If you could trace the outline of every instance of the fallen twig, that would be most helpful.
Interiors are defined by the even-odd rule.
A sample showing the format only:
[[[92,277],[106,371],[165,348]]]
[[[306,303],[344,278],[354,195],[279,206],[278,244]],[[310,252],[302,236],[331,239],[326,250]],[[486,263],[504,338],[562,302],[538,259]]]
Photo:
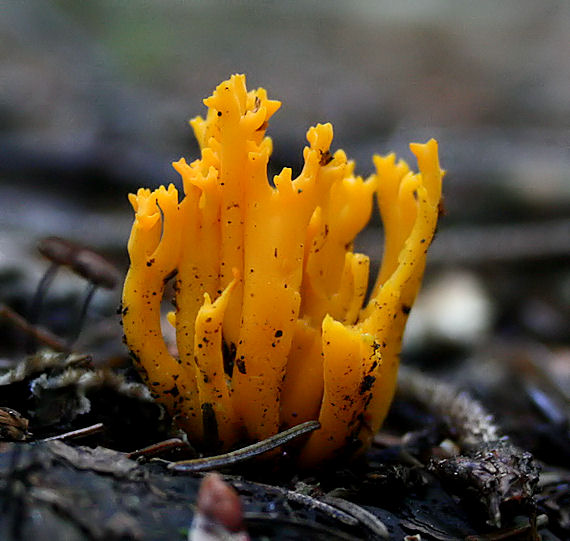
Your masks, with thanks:
[[[376,536],[386,539],[388,539],[390,535],[386,525],[377,517],[372,513],[360,506],[354,503],[344,499],[325,495],[321,498],[324,502],[344,511],[358,520],[358,522],[365,526]]]
[[[104,423],[96,423],[96,424],[83,428],[57,435],[42,439],[42,442],[54,441],[58,440],[63,441],[70,439],[75,439],[84,437],[92,435],[100,432],[104,430]]]
[[[207,471],[245,461],[281,446],[305,434],[320,428],[320,423],[317,421],[308,421],[277,434],[269,438],[229,453],[202,458],[170,463],[168,468],[178,472],[192,472]]]
[[[186,447],[189,445],[179,438],[172,438],[151,445],[141,449],[128,453],[127,457],[131,459],[136,459],[144,456],[145,457],[155,456],[172,449],[176,449]]]
[[[47,330],[32,324],[23,317],[4,304],[0,304],[0,316],[10,321],[12,324],[31,336],[38,341],[49,347],[55,351],[69,353],[71,350],[66,343],[54,334]]]

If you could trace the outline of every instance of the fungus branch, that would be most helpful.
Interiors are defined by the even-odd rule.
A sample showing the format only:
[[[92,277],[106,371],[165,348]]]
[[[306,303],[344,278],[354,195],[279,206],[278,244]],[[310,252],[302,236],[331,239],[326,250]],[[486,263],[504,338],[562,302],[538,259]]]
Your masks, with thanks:
[[[268,99],[265,89],[247,91],[242,74],[221,83],[205,102],[209,113],[190,122],[201,148],[201,157],[189,164],[183,159],[173,164],[183,179],[184,194],[180,202],[174,186],[130,195],[136,217],[128,247],[132,263],[123,290],[123,316],[126,341],[134,360],[150,388],[198,447],[227,450],[244,440],[263,440],[299,423],[318,420],[320,426],[299,449],[301,463],[307,467],[365,449],[384,419],[394,392],[402,333],[421,281],[428,247],[435,231],[442,180],[436,141],[410,146],[419,163],[419,174],[393,156],[373,158],[377,172],[367,179],[354,175],[354,165],[341,150],[331,152],[333,133],[331,124],[318,124],[308,130],[302,171],[295,179],[287,167],[269,183],[266,170],[273,144],[265,134],[268,122],[281,103]],[[369,257],[352,251],[354,238],[368,222],[376,193],[386,234],[384,261],[369,304],[362,307],[368,284]],[[164,281],[176,272],[176,309],[168,318],[175,327],[178,355],[171,354],[160,331],[160,304],[164,291]]]

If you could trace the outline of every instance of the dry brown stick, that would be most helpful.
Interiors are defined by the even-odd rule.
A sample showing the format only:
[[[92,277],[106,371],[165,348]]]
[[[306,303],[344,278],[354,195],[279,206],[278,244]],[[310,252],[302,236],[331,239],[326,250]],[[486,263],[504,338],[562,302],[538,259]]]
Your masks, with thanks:
[[[15,326],[33,337],[38,341],[49,347],[55,351],[69,353],[71,350],[67,344],[57,336],[49,331],[40,327],[34,325],[30,323],[23,317],[4,304],[0,304],[0,316],[6,319]]]
[[[453,386],[437,380],[409,367],[401,366],[400,371],[398,389],[399,396],[412,398],[422,404],[426,409],[440,418],[447,418],[457,434],[458,442],[463,446],[471,446],[500,439],[500,432],[492,417],[478,401],[474,399],[467,393],[461,391]]]
[[[257,456],[261,455],[305,434],[321,427],[319,421],[307,421],[264,440],[231,452],[214,456],[184,461],[170,463],[168,468],[179,472],[192,472],[207,471],[245,461]]]
[[[379,538],[388,539],[390,536],[389,532],[385,524],[377,517],[372,513],[359,505],[341,498],[326,495],[320,498],[322,501],[347,513],[355,518],[362,524],[368,528],[373,534]]]
[[[38,244],[38,250],[41,254],[52,262],[52,264],[65,266],[69,268],[76,274],[82,277],[96,286],[108,289],[114,289],[120,281],[121,277],[115,265],[99,254],[90,248],[74,242],[61,238],[52,236],[41,239]]]
[[[96,424],[83,428],[61,434],[54,436],[42,439],[42,442],[54,441],[58,440],[61,441],[69,439],[74,439],[89,436],[100,432],[104,430],[104,423],[96,423]]]
[[[172,438],[151,445],[141,449],[128,453],[127,458],[134,459],[145,456],[143,457],[155,456],[172,449],[180,448],[184,447],[188,447],[188,444],[178,438]]]

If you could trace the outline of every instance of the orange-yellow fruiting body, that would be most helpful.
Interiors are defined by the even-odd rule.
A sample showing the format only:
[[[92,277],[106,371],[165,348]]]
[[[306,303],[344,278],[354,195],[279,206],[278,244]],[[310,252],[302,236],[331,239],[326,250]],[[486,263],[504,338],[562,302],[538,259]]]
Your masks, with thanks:
[[[129,197],[136,214],[129,244],[131,263],[123,291],[123,318],[126,341],[137,366],[157,400],[165,406],[193,442],[211,449],[228,449],[243,439],[257,440],[304,421],[318,419],[321,425],[299,450],[300,464],[307,466],[365,449],[384,419],[394,393],[403,328],[421,283],[427,250],[436,229],[443,173],[439,165],[436,141],[411,145],[421,172],[413,174],[406,163],[393,156],[373,157],[377,172],[366,179],[354,175],[354,166],[342,151],[330,152],[333,133],[331,124],[320,124],[308,130],[302,171],[295,180],[287,167],[269,183],[266,168],[273,144],[265,134],[268,121],[281,104],[268,99],[264,88],[247,92],[244,75],[236,75],[219,85],[206,103],[208,116],[190,121],[201,148],[201,158],[189,164],[183,159],[173,164],[183,179],[184,195],[180,202],[174,185],[152,191],[142,189]],[[369,301],[363,308],[368,283],[369,257],[352,251],[353,240],[369,220],[375,193],[385,234],[383,263]],[[178,355],[169,352],[160,329],[160,306],[166,280],[176,273],[176,310],[168,316],[176,331]]]

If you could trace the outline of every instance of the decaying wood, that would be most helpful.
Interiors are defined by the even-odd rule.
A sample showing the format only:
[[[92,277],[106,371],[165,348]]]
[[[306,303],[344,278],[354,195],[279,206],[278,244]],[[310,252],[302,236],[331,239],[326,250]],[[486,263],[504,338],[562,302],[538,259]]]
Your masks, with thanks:
[[[386,438],[386,450],[373,450],[367,463],[355,464],[352,470],[317,472],[313,478],[298,478],[303,472],[275,470],[268,462],[248,465],[223,463],[234,474],[222,477],[236,489],[243,503],[245,523],[252,539],[259,537],[281,538],[354,539],[402,538],[408,534],[420,533],[424,538],[446,540],[478,535],[486,519],[496,529],[509,505],[507,518],[516,514],[533,517],[533,496],[538,478],[533,459],[501,438],[500,431],[483,407],[463,392],[417,373],[404,370],[399,399],[414,400],[446,425],[438,433],[426,426],[424,435],[411,433],[402,438]],[[184,539],[193,519],[198,489],[204,475],[190,471],[178,472],[165,461],[147,462],[151,454],[187,453],[192,451],[181,439],[165,440],[137,451],[118,452],[107,447],[76,447],[53,438],[66,439],[75,432],[62,430],[42,441],[0,444],[0,491],[2,524],[0,538],[9,541],[32,538],[41,541],[55,532],[69,540],[138,539]],[[79,392],[90,405],[90,416],[97,415],[98,393],[111,393],[111,400],[131,400],[137,412],[149,397],[119,375],[93,368],[83,356],[37,355],[3,375],[0,383],[5,391],[24,383],[37,393],[35,407],[42,409],[41,400],[52,400],[52,394],[43,395],[43,389],[64,390],[67,397]],[[472,494],[481,508],[479,528],[441,486],[439,481],[465,500]],[[451,439],[455,442],[444,448],[462,453],[426,461],[419,448]],[[108,435],[113,422],[121,423],[120,419],[110,419],[104,423],[90,425],[104,431],[92,435],[92,445]],[[528,532],[524,526],[507,527],[507,532]]]
[[[495,527],[501,527],[501,508],[511,503],[535,509],[534,496],[539,478],[539,467],[531,454],[515,447],[506,437],[502,437],[491,416],[478,401],[449,385],[409,369],[403,369],[401,376],[400,392],[424,404],[426,408],[441,418],[446,420],[459,445],[463,448],[463,454],[439,460],[432,460],[429,466],[445,483],[454,487],[461,495],[467,495],[486,508],[488,515],[488,523]]]

